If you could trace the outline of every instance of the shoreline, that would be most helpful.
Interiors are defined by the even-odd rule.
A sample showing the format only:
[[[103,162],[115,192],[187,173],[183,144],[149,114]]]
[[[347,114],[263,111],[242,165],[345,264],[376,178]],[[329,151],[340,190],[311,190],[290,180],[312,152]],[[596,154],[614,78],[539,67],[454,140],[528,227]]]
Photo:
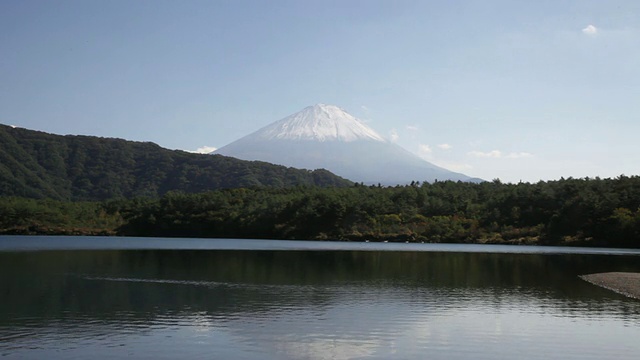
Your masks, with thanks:
[[[374,243],[447,244],[489,245],[526,246],[564,247],[578,247],[598,249],[603,248],[614,248],[634,250],[640,247],[622,247],[601,242],[573,241],[551,242],[542,241],[537,237],[523,237],[503,240],[479,238],[474,241],[453,241],[449,239],[431,239],[412,235],[402,234],[369,235],[356,236],[350,235],[342,235],[334,237],[289,238],[285,239],[275,238],[269,236],[261,237],[233,237],[237,239],[248,239],[314,241],[327,241],[361,243]],[[86,236],[109,237],[144,237],[210,239],[227,238],[218,236],[177,235],[173,234],[142,233],[122,231],[116,228],[101,227],[69,227],[38,225],[28,225],[5,228],[0,228],[0,236]]]
[[[628,297],[640,300],[640,273],[626,272],[610,272],[606,273],[597,273],[578,276],[583,280],[600,287],[607,289]]]

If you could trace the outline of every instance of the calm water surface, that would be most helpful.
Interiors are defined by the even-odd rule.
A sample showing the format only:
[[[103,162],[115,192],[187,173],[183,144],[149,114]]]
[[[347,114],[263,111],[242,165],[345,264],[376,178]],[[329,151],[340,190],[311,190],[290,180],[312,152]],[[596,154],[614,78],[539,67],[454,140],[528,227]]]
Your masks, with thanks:
[[[583,282],[576,275],[607,271],[640,271],[640,253],[613,249],[592,251],[579,249],[440,245],[310,243],[269,241],[42,237],[0,237],[0,358],[126,358],[313,359],[516,359],[637,359],[640,353],[640,302]]]

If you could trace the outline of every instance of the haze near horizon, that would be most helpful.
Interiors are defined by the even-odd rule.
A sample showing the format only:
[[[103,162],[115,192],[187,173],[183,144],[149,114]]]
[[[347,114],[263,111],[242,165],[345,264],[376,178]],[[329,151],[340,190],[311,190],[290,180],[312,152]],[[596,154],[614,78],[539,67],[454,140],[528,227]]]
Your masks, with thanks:
[[[0,3],[0,123],[60,134],[83,134],[153,142],[172,149],[212,151],[310,105],[321,103],[338,105],[379,133],[430,162],[450,170],[489,180],[497,178],[507,182],[549,180],[565,177],[615,177],[621,174],[639,175],[640,149],[636,136],[640,131],[640,67],[640,3],[633,1],[541,1],[529,3],[490,0],[485,2],[363,1],[142,1],[21,1]]]

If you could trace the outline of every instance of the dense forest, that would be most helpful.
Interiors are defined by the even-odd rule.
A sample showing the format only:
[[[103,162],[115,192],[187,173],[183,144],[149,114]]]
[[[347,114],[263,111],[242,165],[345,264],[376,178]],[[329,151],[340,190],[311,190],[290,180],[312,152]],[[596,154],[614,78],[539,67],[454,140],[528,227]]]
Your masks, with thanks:
[[[152,143],[86,136],[63,136],[0,125],[0,196],[16,196],[28,198],[80,201],[87,200],[103,200],[115,198],[157,197],[171,191],[181,191],[187,193],[195,193],[226,188],[251,187],[287,187],[300,185],[317,186],[349,186],[353,183],[324,170],[302,170],[260,162],[250,162],[222,156],[215,156],[168,150]]]
[[[479,184],[449,181],[392,187],[366,186],[355,184],[350,187],[331,187],[301,186],[285,188],[267,188],[263,187],[228,189],[192,194],[170,191],[159,198],[116,199],[99,202],[71,202],[10,197],[0,199],[0,234],[97,234],[139,236],[257,238],[361,241],[385,241],[523,244],[640,247],[640,177],[620,176],[614,179],[564,179],[549,182],[506,184],[496,180]]]

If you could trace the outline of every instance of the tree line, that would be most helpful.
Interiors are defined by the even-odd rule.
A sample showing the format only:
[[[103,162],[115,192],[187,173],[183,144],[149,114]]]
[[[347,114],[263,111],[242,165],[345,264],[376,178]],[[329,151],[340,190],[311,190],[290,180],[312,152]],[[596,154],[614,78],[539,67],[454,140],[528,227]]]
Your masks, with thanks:
[[[640,176],[620,176],[612,179],[589,178],[579,179],[570,178],[547,182],[506,184],[497,180],[477,184],[460,182],[413,183],[405,186],[386,187],[355,184],[350,187],[333,187],[301,186],[281,188],[260,187],[225,189],[194,194],[171,191],[158,198],[113,199],[100,202],[68,202],[56,200],[38,200],[13,197],[0,199],[0,233],[68,233],[137,236],[202,237],[374,241],[523,244],[640,247]]]

